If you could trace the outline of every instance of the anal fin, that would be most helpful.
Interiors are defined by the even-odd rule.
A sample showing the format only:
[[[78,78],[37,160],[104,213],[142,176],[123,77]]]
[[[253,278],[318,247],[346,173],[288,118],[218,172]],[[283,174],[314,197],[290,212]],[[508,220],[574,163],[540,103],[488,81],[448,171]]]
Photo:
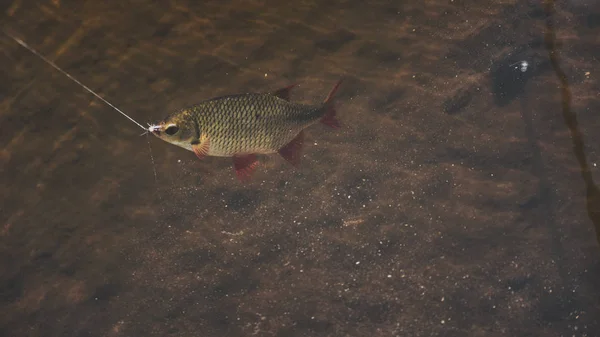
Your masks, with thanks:
[[[259,163],[257,159],[255,154],[249,154],[247,155],[237,155],[233,157],[234,167],[237,176],[240,181],[244,182],[249,180],[252,174],[258,165]]]
[[[304,131],[300,131],[298,135],[287,144],[278,151],[280,155],[294,166],[296,167],[299,165],[302,154],[302,149],[304,141]]]

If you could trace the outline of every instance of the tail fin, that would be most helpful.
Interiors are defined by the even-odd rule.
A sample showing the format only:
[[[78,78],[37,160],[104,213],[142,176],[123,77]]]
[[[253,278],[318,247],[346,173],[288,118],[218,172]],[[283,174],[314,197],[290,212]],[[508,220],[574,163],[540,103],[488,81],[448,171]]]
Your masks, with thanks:
[[[331,90],[323,104],[325,111],[325,113],[320,122],[333,128],[338,128],[342,126],[336,117],[336,112],[333,100],[333,98],[340,85],[343,82],[340,79],[336,84]]]

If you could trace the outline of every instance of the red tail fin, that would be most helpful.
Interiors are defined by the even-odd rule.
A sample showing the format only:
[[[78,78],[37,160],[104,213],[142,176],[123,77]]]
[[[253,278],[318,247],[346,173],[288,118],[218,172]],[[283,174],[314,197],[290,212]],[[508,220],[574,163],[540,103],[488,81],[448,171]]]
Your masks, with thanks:
[[[333,128],[338,128],[342,126],[336,117],[336,112],[333,100],[333,98],[340,85],[342,82],[342,80],[339,80],[330,92],[324,102],[325,113],[320,122]]]

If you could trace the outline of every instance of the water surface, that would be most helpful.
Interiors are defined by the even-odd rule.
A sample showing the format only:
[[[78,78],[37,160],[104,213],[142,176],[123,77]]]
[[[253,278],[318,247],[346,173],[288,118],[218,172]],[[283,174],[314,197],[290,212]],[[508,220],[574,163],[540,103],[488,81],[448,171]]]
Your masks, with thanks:
[[[338,95],[338,110],[345,127],[337,132],[320,125],[309,129],[302,166],[296,170],[278,156],[264,156],[251,184],[239,184],[228,158],[196,159],[193,153],[152,138],[139,137],[140,129],[7,37],[0,38],[0,222],[0,331],[7,336],[596,336],[600,330],[599,178],[600,134],[599,66],[600,6],[599,1],[295,1],[293,5],[278,1],[53,1],[6,1],[2,6],[2,27],[11,31],[140,122],[152,122],[181,107],[222,94],[270,91],[298,82],[291,99],[307,103],[321,101],[338,78],[346,79]]]

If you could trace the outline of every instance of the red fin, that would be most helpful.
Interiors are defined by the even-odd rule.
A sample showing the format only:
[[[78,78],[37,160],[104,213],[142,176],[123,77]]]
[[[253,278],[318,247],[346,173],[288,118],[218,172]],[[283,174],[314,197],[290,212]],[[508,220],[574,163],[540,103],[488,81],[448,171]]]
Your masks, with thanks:
[[[209,150],[210,142],[208,138],[202,138],[199,144],[192,145],[192,149],[193,151],[199,159],[202,159],[208,154]]]
[[[333,102],[333,98],[343,80],[339,80],[329,93],[323,104],[324,105],[325,113],[320,122],[333,128],[337,128],[341,127],[341,123],[337,120],[335,107]]]
[[[302,149],[304,141],[304,132],[300,130],[300,133],[292,140],[278,151],[280,155],[294,166],[298,166],[302,155]]]
[[[234,166],[237,176],[240,181],[244,182],[250,179],[251,175],[258,165],[258,162],[255,154],[249,154],[247,155],[233,156]]]
[[[272,93],[272,95],[285,100],[288,101],[290,100],[290,95],[291,89],[295,87],[298,84],[293,84],[291,85],[286,87],[278,90]]]

